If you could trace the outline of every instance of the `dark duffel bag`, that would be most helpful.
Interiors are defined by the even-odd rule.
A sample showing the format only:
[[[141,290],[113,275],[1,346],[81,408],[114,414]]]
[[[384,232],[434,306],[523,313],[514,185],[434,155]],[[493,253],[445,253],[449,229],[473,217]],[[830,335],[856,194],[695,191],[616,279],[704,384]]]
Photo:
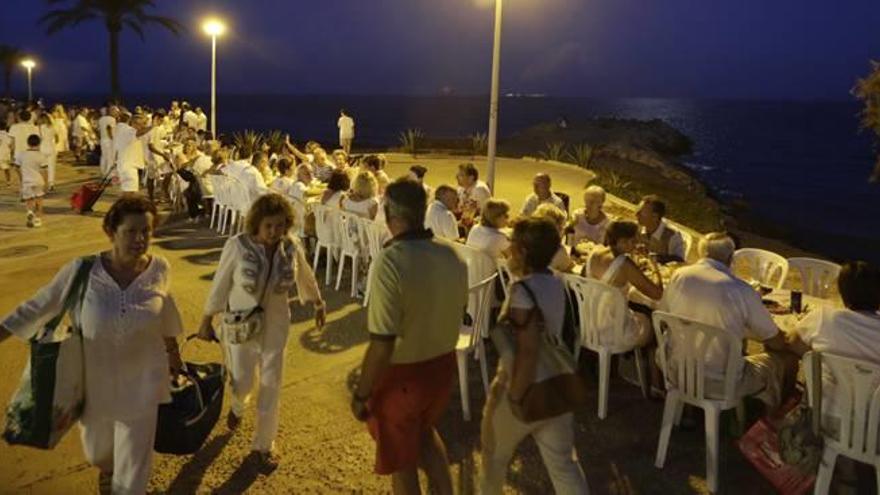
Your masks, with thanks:
[[[202,446],[220,417],[224,390],[225,371],[223,365],[218,363],[197,364],[186,362],[179,377],[172,381],[172,403],[159,405],[154,451],[166,454],[188,455],[197,452]]]

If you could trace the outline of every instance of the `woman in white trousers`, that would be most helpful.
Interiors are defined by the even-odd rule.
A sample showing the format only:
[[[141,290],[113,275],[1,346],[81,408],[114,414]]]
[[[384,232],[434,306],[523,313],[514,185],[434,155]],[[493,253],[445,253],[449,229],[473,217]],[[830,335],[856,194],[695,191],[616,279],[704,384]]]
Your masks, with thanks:
[[[278,406],[283,367],[284,352],[291,321],[289,293],[295,284],[300,301],[313,303],[317,327],[322,327],[325,319],[325,308],[317,283],[300,244],[288,234],[294,223],[293,207],[282,196],[273,193],[259,197],[251,207],[246,218],[246,232],[229,239],[225,245],[206,305],[199,335],[204,340],[217,340],[213,326],[213,316],[225,312],[249,311],[261,307],[262,329],[251,339],[239,344],[230,343],[221,326],[220,341],[227,350],[227,365],[231,373],[233,402],[226,422],[231,431],[238,427],[254,386],[255,372],[259,366],[259,381],[256,426],[251,453],[262,466],[271,469],[278,464],[271,451],[278,429]]]
[[[166,259],[148,252],[157,213],[155,206],[143,197],[126,197],[115,202],[104,219],[104,231],[112,241],[112,248],[96,257],[89,272],[88,283],[81,307],[74,308],[70,317],[82,329],[85,373],[85,407],[80,422],[82,443],[86,459],[100,470],[99,493],[118,495],[140,495],[145,494],[150,475],[159,403],[171,401],[169,368],[175,374],[181,367],[176,337],[182,330],[180,315],[170,292],[170,268]],[[31,339],[45,323],[59,313],[81,261],[76,259],[62,268],[51,282],[0,322],[0,341],[12,333],[24,339]]]

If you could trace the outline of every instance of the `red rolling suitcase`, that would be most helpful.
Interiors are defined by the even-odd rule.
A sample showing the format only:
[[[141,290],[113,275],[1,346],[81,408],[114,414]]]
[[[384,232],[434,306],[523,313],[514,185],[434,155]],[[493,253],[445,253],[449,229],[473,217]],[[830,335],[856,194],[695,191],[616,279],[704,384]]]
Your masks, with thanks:
[[[108,186],[112,183],[112,171],[97,182],[90,182],[83,185],[72,194],[71,201],[71,206],[74,211],[78,213],[82,213],[89,212]]]

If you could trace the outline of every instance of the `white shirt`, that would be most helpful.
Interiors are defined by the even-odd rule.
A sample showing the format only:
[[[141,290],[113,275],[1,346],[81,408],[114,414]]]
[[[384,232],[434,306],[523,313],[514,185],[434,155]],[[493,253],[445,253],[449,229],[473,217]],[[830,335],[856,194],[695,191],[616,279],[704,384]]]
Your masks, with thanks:
[[[27,149],[16,154],[14,164],[20,167],[22,178],[22,185],[32,186],[35,185],[44,185],[45,183],[41,170],[48,165],[48,156],[39,151],[32,149]]]
[[[467,238],[466,245],[485,252],[494,258],[504,258],[503,252],[509,248],[510,242],[506,235],[498,229],[482,225],[475,225],[470,231]]]
[[[354,138],[354,133],[355,125],[354,121],[351,117],[347,116],[341,116],[338,120],[337,124],[339,129],[340,134],[340,138],[346,139],[350,139]]]
[[[331,176],[335,169],[335,166],[328,161],[323,164],[314,163],[313,165],[315,177],[322,182],[328,182]]]
[[[661,303],[662,310],[725,330],[737,340],[749,339],[764,341],[778,335],[778,329],[767,309],[763,305],[759,294],[747,283],[733,275],[728,267],[715,260],[704,258],[695,264],[679,269],[672,277],[664,293]],[[707,375],[716,379],[723,379],[727,349],[722,348],[716,340],[707,351]],[[671,342],[671,352],[675,353],[675,342]]]
[[[197,177],[204,196],[213,196],[213,187],[206,173],[213,167],[213,162],[210,156],[200,151],[199,151],[197,157],[191,166],[192,171]]]
[[[10,163],[12,155],[13,139],[8,133],[7,131],[0,129],[0,163]]]
[[[117,154],[117,165],[120,169],[128,167],[138,169],[144,168],[145,162],[144,148],[142,141],[138,138],[136,129],[128,124],[120,122],[116,126],[114,133],[114,149]]]
[[[245,186],[248,192],[249,198],[251,204],[261,196],[269,192],[261,173],[254,166],[248,166],[242,170],[238,178]]]
[[[107,130],[108,126],[114,132],[116,125],[116,120],[113,116],[109,115],[102,115],[98,120],[99,133],[101,141],[110,141],[112,138]]]
[[[246,160],[237,160],[227,164],[222,168],[222,172],[226,175],[235,179],[242,180],[243,171],[248,168],[252,168],[251,164]]]
[[[669,254],[678,257],[683,260],[685,260],[685,247],[682,235],[677,229],[671,229],[664,219],[650,237],[659,241],[662,237],[664,231],[668,228],[675,231],[669,241],[668,248]],[[645,232],[643,227],[642,231]]]
[[[282,195],[286,197],[293,197],[293,191],[295,182],[293,178],[285,176],[279,176],[269,185],[269,189]]]
[[[84,137],[91,132],[91,126],[86,116],[82,114],[80,114],[75,117],[73,128],[73,135],[76,137]]]
[[[28,147],[27,141],[30,135],[40,135],[40,131],[37,126],[28,122],[19,122],[10,126],[8,131],[13,140],[13,152],[28,150]]]
[[[565,205],[561,198],[551,192],[551,194],[547,199],[543,200],[539,199],[537,195],[534,193],[528,196],[522,208],[521,213],[524,216],[531,216],[540,205],[546,203],[552,204],[568,215]]]
[[[186,126],[192,129],[196,129],[198,124],[198,117],[196,113],[191,110],[187,110],[183,115],[183,121]]]
[[[196,123],[195,130],[207,131],[207,125],[208,119],[206,114],[202,113],[196,114],[195,125]]]
[[[374,207],[378,212],[378,199],[374,197],[365,199],[360,201],[352,201],[347,194],[343,199],[341,205],[341,210],[348,212],[353,213],[363,218],[374,219],[371,215],[371,211]]]
[[[432,230],[435,236],[455,241],[459,239],[458,226],[455,215],[439,200],[435,200],[427,208],[425,219],[425,228]]]
[[[155,254],[148,267],[123,291],[104,268],[99,258],[92,267],[81,313],[74,312],[74,321],[81,322],[84,343],[85,385],[85,417],[111,419],[136,418],[161,403],[170,401],[168,361],[163,338],[179,335],[183,327],[177,307],[170,293],[170,273],[168,261]],[[21,338],[27,339],[60,311],[67,291],[79,264],[77,260],[66,264],[50,283],[4,319],[3,325]]]
[[[52,125],[40,125],[40,132],[41,140],[40,147],[40,151],[48,156],[54,155],[57,153],[56,146],[56,137],[55,131]]]
[[[492,196],[491,191],[486,183],[478,180],[471,187],[466,189],[462,187],[458,188],[459,197],[462,203],[466,203],[470,200],[476,201],[481,211],[485,204]]]
[[[610,217],[606,214],[601,222],[596,224],[592,224],[587,221],[585,213],[583,209],[575,210],[574,217],[574,242],[575,244],[582,240],[586,240],[598,244],[604,244],[605,238],[605,234],[607,227],[610,222]]]

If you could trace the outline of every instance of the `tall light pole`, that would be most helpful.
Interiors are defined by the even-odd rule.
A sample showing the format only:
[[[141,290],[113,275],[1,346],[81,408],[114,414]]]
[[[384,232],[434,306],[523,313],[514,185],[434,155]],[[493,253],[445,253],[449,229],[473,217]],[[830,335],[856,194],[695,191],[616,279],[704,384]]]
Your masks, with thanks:
[[[490,109],[487,154],[488,167],[487,182],[490,190],[494,191],[497,145],[497,136],[499,105],[501,40],[503,9],[503,0],[495,0],[495,24],[490,102]]]
[[[208,19],[202,24],[203,31],[212,38],[211,86],[211,120],[210,125],[212,138],[217,140],[216,117],[216,56],[217,38],[225,32],[226,28],[225,24],[221,21],[217,19]]]
[[[33,59],[27,58],[21,61],[21,65],[27,70],[28,99],[28,103],[29,102],[33,101],[32,82],[32,70],[36,67],[36,63]]]

